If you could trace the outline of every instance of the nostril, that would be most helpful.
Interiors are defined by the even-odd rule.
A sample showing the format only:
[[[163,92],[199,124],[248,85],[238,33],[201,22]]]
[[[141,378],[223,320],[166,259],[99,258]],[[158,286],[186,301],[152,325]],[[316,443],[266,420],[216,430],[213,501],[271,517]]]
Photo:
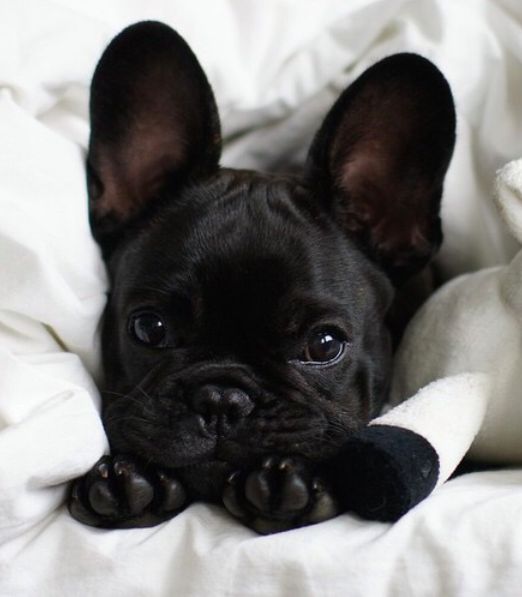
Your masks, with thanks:
[[[194,393],[191,400],[192,407],[197,413],[208,417],[216,413],[219,409],[222,398],[221,393],[218,387],[210,385],[199,387]]]
[[[213,385],[206,385],[197,389],[193,394],[191,398],[191,406],[195,412],[202,415],[207,422],[216,415],[236,420],[247,416],[252,412],[254,405],[248,394],[242,390],[235,388],[223,388]]]
[[[231,388],[225,390],[223,393],[223,400],[227,416],[234,418],[239,418],[248,416],[252,412],[254,405],[247,393],[237,388]]]

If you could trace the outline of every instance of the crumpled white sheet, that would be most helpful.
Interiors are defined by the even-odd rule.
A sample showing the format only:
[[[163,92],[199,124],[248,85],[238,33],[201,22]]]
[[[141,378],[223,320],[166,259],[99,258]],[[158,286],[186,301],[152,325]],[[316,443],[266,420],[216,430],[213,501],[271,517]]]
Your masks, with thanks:
[[[233,0],[152,2],[143,0],[53,0],[0,0],[0,596],[94,595],[98,596],[281,595],[372,595],[518,595],[522,584],[522,472],[518,470],[473,474],[450,482],[393,526],[364,522],[347,514],[321,525],[262,538],[230,519],[222,509],[196,504],[172,521],[148,530],[100,531],[79,525],[61,507],[66,481],[86,471],[107,446],[97,413],[98,397],[92,380],[99,377],[96,325],[104,303],[105,273],[88,228],[83,159],[88,133],[87,108],[89,79],[103,47],[125,24],[147,18],[164,20],[186,37],[206,69],[217,95],[226,141],[223,163],[239,167],[276,167],[300,161],[315,129],[340,90],[367,66],[382,56],[398,51],[416,51],[432,59],[444,71],[453,88],[458,110],[458,143],[447,181],[443,210],[447,240],[438,261],[446,276],[508,260],[517,248],[498,220],[490,198],[495,169],[522,154],[522,6],[518,0],[350,0]]]

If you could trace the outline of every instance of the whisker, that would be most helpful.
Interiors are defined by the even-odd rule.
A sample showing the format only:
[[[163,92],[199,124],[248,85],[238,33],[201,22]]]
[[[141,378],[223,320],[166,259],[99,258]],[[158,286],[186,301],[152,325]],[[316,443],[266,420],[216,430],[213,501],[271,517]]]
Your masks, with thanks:
[[[104,395],[111,395],[119,397],[124,397],[125,395],[124,393],[113,391],[107,390],[103,390],[102,393]]]

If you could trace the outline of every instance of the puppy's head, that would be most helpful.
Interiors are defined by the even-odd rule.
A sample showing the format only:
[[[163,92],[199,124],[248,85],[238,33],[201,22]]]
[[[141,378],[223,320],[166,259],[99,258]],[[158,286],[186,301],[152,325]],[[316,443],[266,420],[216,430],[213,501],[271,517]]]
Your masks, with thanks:
[[[192,51],[174,31],[160,23],[142,23],[126,29],[107,47],[94,75],[91,98],[91,136],[88,165],[91,225],[109,269],[111,289],[103,325],[103,359],[106,377],[103,418],[113,450],[131,454],[164,467],[180,468],[195,493],[211,499],[219,489],[219,479],[230,470],[270,453],[299,455],[319,461],[333,454],[349,434],[368,421],[378,411],[387,390],[390,362],[390,342],[385,320],[396,285],[424,267],[441,242],[439,210],[443,179],[453,149],[455,121],[451,93],[441,73],[427,60],[407,53],[390,57],[370,68],[340,96],[317,133],[301,177],[292,178],[219,168],[220,128],[212,90]]]

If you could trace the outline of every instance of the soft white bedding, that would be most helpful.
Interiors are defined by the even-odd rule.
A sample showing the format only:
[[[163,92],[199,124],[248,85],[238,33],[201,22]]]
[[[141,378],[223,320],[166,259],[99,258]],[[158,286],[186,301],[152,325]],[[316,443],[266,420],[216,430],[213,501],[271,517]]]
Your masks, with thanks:
[[[260,168],[300,161],[319,121],[341,88],[376,59],[397,51],[416,51],[432,59],[444,71],[453,88],[459,117],[457,149],[447,181],[444,205],[446,243],[438,261],[447,276],[508,260],[516,249],[495,213],[490,197],[495,169],[522,154],[522,4],[517,0],[287,0],[185,0],[159,1],[0,0],[0,596],[132,596],[247,595],[293,596],[520,595],[522,591],[522,472],[518,470],[478,473],[451,481],[393,526],[364,522],[346,514],[324,524],[262,538],[230,519],[223,510],[198,503],[171,521],[150,530],[100,531],[77,524],[61,507],[66,481],[86,471],[107,446],[97,412],[98,398],[93,381],[98,376],[97,322],[104,304],[105,274],[88,229],[83,159],[88,133],[87,108],[89,80],[96,61],[108,40],[127,23],[147,18],[162,19],[184,34],[206,69],[218,99],[226,142],[224,164]]]

